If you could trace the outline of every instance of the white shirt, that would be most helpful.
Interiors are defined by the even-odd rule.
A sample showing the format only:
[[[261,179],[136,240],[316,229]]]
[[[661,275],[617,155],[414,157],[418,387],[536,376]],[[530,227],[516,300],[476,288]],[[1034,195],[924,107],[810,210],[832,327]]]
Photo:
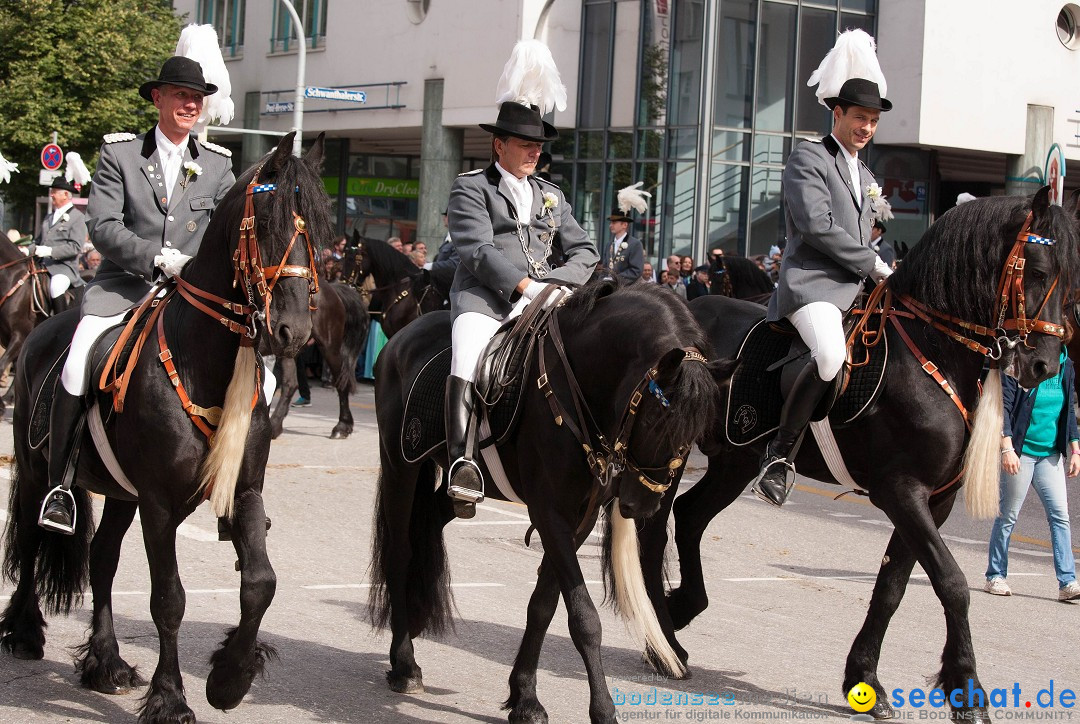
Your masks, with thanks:
[[[155,127],[155,135],[159,157],[161,163],[167,199],[171,202],[171,195],[182,165],[184,154],[187,148],[189,136],[185,136],[184,141],[180,144],[175,144],[163,134],[159,127]]]
[[[495,166],[507,184],[513,197],[517,218],[523,225],[527,225],[533,202],[533,189],[529,183],[528,176],[519,179],[496,162]]]
[[[833,135],[847,164],[851,185],[854,190],[856,199],[858,199],[858,203],[861,209],[862,203],[863,192],[860,186],[859,162],[857,154],[849,154],[845,146]]]
[[[73,208],[73,203],[69,202],[67,204],[55,210],[52,215],[52,219],[51,224],[55,225],[61,216],[68,211]]]

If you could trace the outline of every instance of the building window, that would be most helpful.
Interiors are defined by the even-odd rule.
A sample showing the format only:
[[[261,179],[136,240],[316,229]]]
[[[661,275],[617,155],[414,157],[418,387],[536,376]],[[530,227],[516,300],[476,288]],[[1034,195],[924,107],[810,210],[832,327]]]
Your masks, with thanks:
[[[1078,24],[1080,24],[1080,7],[1074,4],[1070,3],[1062,7],[1058,15],[1056,26],[1058,39],[1067,48],[1074,50],[1080,47],[1080,40],[1078,40]]]
[[[327,8],[328,0],[294,0],[293,4],[303,24],[305,41],[309,48],[319,48],[325,45]],[[274,7],[271,53],[296,51],[296,34],[291,14],[279,3],[275,2]]]
[[[199,0],[196,12],[196,21],[200,24],[211,24],[217,32],[223,56],[227,58],[236,57],[242,54],[243,50],[246,0]]]

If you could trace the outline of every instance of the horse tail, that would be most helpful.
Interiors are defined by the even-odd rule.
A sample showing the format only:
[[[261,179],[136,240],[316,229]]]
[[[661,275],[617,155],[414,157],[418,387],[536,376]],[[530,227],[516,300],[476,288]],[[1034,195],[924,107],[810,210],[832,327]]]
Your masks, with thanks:
[[[446,520],[439,510],[435,482],[435,463],[429,459],[420,464],[409,512],[388,510],[384,507],[386,486],[392,483],[381,469],[375,506],[372,547],[372,561],[369,568],[369,612],[374,629],[383,630],[390,626],[391,606],[388,573],[405,580],[406,597],[404,603],[411,639],[423,634],[437,635],[453,629],[453,604],[448,563],[442,531]],[[407,542],[388,517],[395,515],[408,526]],[[409,558],[403,571],[400,558],[407,554]],[[403,502],[407,498],[393,496]]]
[[[633,637],[644,644],[666,670],[680,678],[685,672],[685,667],[666,639],[646,590],[641,568],[637,532],[634,521],[623,517],[619,509],[619,502],[616,498],[609,508],[609,525],[604,540],[604,554],[605,580],[613,580],[615,608],[620,614]]]
[[[227,388],[223,410],[219,426],[212,439],[210,451],[203,462],[198,493],[204,495],[208,489],[212,511],[217,517],[232,517],[236,484],[244,454],[252,416],[251,402],[256,390],[256,359],[253,347],[239,346],[235,360],[233,375]]]
[[[1003,418],[1003,401],[999,369],[993,368],[983,383],[981,396],[977,404],[971,433],[964,457],[964,477],[965,503],[969,514],[976,518],[992,518],[999,514],[1000,447]]]
[[[369,321],[369,317],[358,292],[351,286],[335,284],[333,288],[343,303],[345,314],[341,352],[342,364],[335,381],[335,388],[350,394],[354,391],[356,383],[355,371],[358,358],[365,341]]]
[[[20,563],[28,557],[37,559],[36,576],[36,593],[46,614],[69,614],[81,601],[89,578],[89,549],[95,526],[89,494],[83,488],[75,487],[71,490],[76,502],[76,529],[72,536],[41,531],[38,535],[19,536],[19,526],[37,526],[35,505],[23,506],[19,501],[27,492],[20,489],[20,469],[17,461],[13,461],[10,469],[9,516],[4,536],[5,550],[3,565],[3,579],[17,585],[22,570]],[[36,550],[24,550],[26,544],[36,546]]]

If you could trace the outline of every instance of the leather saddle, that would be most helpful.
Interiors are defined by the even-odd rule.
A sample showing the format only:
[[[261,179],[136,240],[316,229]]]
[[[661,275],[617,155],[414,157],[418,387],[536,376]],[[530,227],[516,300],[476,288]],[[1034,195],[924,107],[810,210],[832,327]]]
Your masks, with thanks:
[[[479,442],[479,447],[503,443],[513,432],[520,418],[520,404],[524,382],[530,376],[534,362],[536,346],[559,302],[547,303],[552,294],[561,294],[556,286],[550,285],[519,316],[504,323],[489,342],[481,355],[474,387],[474,408],[476,419],[486,416],[491,433]],[[401,445],[404,458],[410,462],[416,462],[445,444],[445,384],[450,372],[451,348],[446,348],[435,353],[424,366],[414,382],[407,398],[401,433]]]
[[[812,363],[808,348],[789,321],[769,322],[762,319],[747,332],[738,351],[739,365],[731,381],[726,402],[725,427],[728,441],[735,446],[749,445],[773,434],[778,428],[783,402],[805,365]],[[811,418],[814,422],[828,417],[833,427],[841,427],[855,422],[872,404],[880,391],[888,356],[887,338],[883,335],[868,347],[864,336],[852,333],[864,310],[858,310],[845,317],[844,326],[847,343],[847,360]]]

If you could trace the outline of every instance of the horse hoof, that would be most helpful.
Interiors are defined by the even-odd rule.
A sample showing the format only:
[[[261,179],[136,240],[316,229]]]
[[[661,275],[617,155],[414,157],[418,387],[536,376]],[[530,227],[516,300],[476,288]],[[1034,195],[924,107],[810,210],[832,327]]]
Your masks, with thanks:
[[[130,692],[130,688],[124,687],[113,683],[103,682],[92,687],[94,691],[102,694],[111,695],[125,695]]]
[[[509,712],[508,720],[509,724],[548,724],[549,719],[545,709],[538,702],[526,706],[520,705]]]
[[[896,712],[884,697],[878,696],[874,705],[867,713],[876,720],[881,720],[896,718]]]
[[[11,653],[14,658],[22,660],[39,660],[44,658],[44,652],[43,645],[39,643],[33,643],[14,639],[11,635],[0,638],[0,645],[6,650]]]
[[[331,433],[330,438],[335,440],[340,439],[344,439],[348,438],[352,431],[351,429],[347,430],[339,430],[335,428]]]
[[[421,676],[398,676],[388,671],[386,675],[389,688],[396,693],[409,694],[417,694],[426,693]]]

